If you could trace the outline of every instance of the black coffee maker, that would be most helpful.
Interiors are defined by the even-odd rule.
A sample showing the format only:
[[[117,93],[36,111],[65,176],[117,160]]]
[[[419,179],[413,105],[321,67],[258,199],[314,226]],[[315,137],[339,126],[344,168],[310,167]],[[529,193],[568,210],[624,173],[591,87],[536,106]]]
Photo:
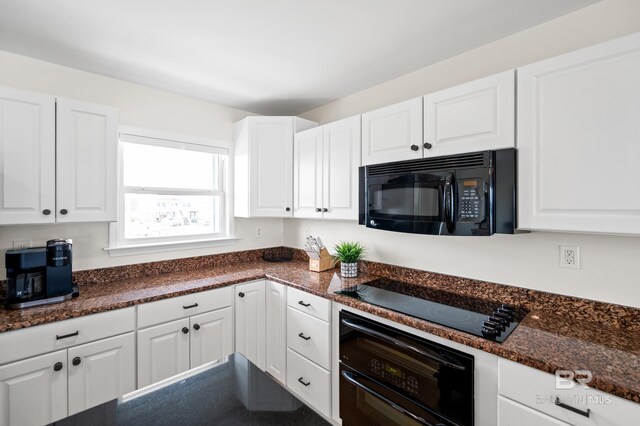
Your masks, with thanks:
[[[65,301],[77,296],[79,290],[72,284],[72,239],[54,239],[48,241],[44,247],[8,250],[5,255],[7,275],[7,294],[5,306],[8,309],[18,309]]]

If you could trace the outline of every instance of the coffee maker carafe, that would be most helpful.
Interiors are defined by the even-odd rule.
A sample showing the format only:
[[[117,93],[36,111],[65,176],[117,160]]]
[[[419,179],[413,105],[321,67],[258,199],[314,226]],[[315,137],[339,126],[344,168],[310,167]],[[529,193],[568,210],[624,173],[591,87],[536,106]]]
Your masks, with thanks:
[[[78,295],[78,288],[72,284],[72,241],[63,239],[48,240],[45,247],[9,250],[6,252],[7,288],[6,309],[19,309],[46,304],[62,302]]]

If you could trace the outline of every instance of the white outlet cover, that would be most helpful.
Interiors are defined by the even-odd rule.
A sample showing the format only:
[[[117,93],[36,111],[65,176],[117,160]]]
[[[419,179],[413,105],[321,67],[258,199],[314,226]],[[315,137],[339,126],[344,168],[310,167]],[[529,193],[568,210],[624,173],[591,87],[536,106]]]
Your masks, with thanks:
[[[561,268],[580,269],[580,250],[579,246],[561,245],[559,251],[559,264]],[[571,255],[566,252],[573,252],[573,263],[570,262]]]

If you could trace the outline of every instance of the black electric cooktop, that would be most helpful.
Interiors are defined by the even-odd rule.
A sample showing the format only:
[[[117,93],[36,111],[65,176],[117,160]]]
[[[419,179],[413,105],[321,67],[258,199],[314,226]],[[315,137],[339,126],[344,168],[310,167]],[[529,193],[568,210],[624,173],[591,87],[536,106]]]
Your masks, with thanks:
[[[424,288],[420,288],[420,295],[407,294],[405,289],[413,287],[409,284],[385,279],[379,279],[364,285],[358,285],[352,289],[336,291],[336,293],[431,322],[499,342],[503,342],[525,316],[527,312],[523,309],[508,305],[459,295],[443,291]]]

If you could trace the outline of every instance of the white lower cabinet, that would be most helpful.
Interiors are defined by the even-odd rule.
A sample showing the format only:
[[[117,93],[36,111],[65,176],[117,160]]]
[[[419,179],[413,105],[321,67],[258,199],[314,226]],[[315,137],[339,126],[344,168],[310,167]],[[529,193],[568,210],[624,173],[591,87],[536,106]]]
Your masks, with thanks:
[[[569,424],[532,409],[501,396],[498,396],[498,426],[569,426]]]
[[[194,316],[190,318],[191,331],[190,344],[190,368],[194,368],[209,363],[218,362],[233,353],[233,330],[232,326],[233,316],[232,307],[227,308]]]
[[[266,330],[265,321],[265,280],[261,280],[235,286],[236,287],[235,334],[236,338],[236,351],[241,354],[251,362],[262,370],[265,371],[265,357],[266,345],[265,334]]]
[[[138,331],[138,387],[141,388],[188,370],[190,365],[189,348],[189,319],[183,319]]]
[[[68,378],[68,415],[72,415],[87,409],[101,404],[135,390],[135,341],[134,332],[70,348],[67,354]]]
[[[287,349],[287,387],[295,394],[311,406],[327,417],[331,417],[331,373],[328,371],[290,349]]]
[[[286,296],[287,292],[287,286],[268,280],[266,282],[266,358],[266,372],[283,384],[286,384],[286,331],[287,327],[286,320],[287,300]]]
[[[5,365],[0,368],[0,426],[16,425],[25,426],[39,426],[59,420],[67,416],[67,349]]]

